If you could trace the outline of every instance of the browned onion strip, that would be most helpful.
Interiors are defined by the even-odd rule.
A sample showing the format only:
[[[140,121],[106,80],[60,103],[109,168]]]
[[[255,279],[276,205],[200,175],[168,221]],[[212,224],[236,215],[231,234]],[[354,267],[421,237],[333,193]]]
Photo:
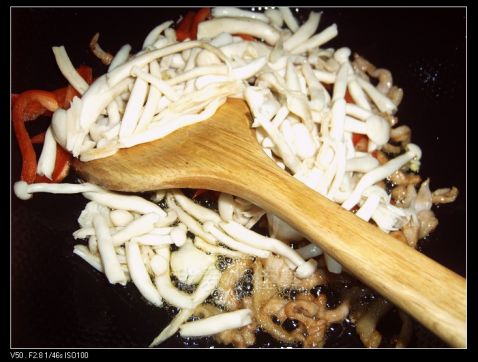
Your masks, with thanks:
[[[229,311],[233,311],[240,308],[241,301],[237,299],[234,291],[234,287],[247,270],[252,267],[252,263],[251,259],[237,260],[223,272],[217,288],[219,296],[216,302],[222,306]]]
[[[354,58],[353,65],[359,70],[365,73],[369,74],[373,73],[376,69],[376,67],[366,59],[361,56],[357,53],[354,53]]]
[[[279,325],[274,323],[272,319],[272,315],[266,313],[262,310],[264,305],[275,296],[277,296],[277,290],[273,284],[269,280],[268,276],[264,274],[262,264],[256,260],[254,263],[254,275],[253,279],[255,291],[252,298],[252,308],[254,316],[261,327],[274,338],[285,343],[296,343],[298,342],[303,343],[305,339],[303,336],[291,334],[286,331]]]
[[[424,238],[434,231],[438,225],[438,220],[435,216],[433,211],[431,210],[421,210],[417,215],[419,222],[418,238],[420,239]]]
[[[407,174],[399,170],[394,172],[390,177],[389,175],[389,180],[395,185],[416,185],[421,182],[421,177],[418,175],[413,173]]]
[[[390,138],[392,141],[397,142],[403,144],[407,144],[411,142],[411,130],[409,126],[405,125],[401,125],[401,126],[394,128],[393,127],[390,131]]]
[[[371,303],[369,307],[365,313],[358,321],[356,325],[356,330],[362,342],[366,347],[371,348],[376,348],[380,345],[382,337],[380,333],[376,329],[378,322],[392,307],[392,306],[389,302],[382,298],[378,298]]]
[[[255,334],[256,324],[252,323],[248,325],[241,328],[237,329],[226,330],[214,336],[216,342],[226,345],[232,344],[235,348],[245,348],[254,345],[256,340]]]
[[[432,200],[433,204],[441,204],[450,203],[455,201],[459,193],[457,188],[453,186],[450,190],[450,188],[443,188],[435,190],[432,194]]]
[[[402,102],[404,93],[402,88],[400,88],[396,86],[392,86],[390,90],[388,91],[387,95],[396,106],[398,107],[401,102]]]
[[[389,154],[393,154],[397,155],[401,153],[402,152],[402,148],[400,146],[396,146],[389,143],[386,143],[386,144],[382,146],[382,150],[387,153]]]
[[[203,318],[207,318],[218,314],[222,312],[220,309],[210,304],[207,304],[203,303],[196,307],[194,311],[193,315]]]
[[[302,294],[294,301],[290,301],[284,308],[284,311],[288,318],[297,320],[305,326],[306,337],[303,346],[307,348],[310,347],[322,347],[325,343],[325,334],[328,322],[324,319],[319,319],[319,315],[324,314],[326,300],[325,296],[322,295],[315,299],[311,294],[306,295]]]
[[[350,311],[350,303],[347,301],[343,301],[339,306],[334,309],[330,310],[326,310],[324,314],[324,318],[328,323],[329,324],[342,322],[348,315]]]
[[[104,65],[110,65],[113,58],[112,54],[103,50],[98,43],[99,36],[99,32],[93,36],[93,37],[90,42],[90,48],[96,57],[97,57],[101,60]]]
[[[370,75],[375,78],[378,78],[379,82],[376,87],[380,92],[387,95],[392,88],[393,84],[393,80],[391,72],[387,69],[383,68],[379,68],[370,73]]]
[[[419,237],[418,239],[419,229],[419,225],[411,221],[408,222],[408,223],[404,225],[401,229],[405,236],[407,240],[409,246],[414,247],[416,247]]]

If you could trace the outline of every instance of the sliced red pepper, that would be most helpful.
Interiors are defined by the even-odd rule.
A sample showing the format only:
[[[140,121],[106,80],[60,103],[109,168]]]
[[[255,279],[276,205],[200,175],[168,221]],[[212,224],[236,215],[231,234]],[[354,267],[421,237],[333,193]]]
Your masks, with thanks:
[[[32,137],[31,140],[32,144],[40,144],[44,143],[46,132],[42,132]]]
[[[330,94],[333,90],[333,84],[326,83],[322,85],[324,86],[324,87]]]
[[[58,108],[58,103],[54,94],[55,93],[39,90],[29,90],[20,94],[13,105],[13,123],[15,135],[19,146],[22,157],[22,168],[21,179],[28,183],[34,182],[35,178],[37,165],[36,154],[25,126],[25,120],[29,113],[29,106],[33,103],[39,103],[45,110],[54,111]]]
[[[29,121],[34,120],[40,116],[43,115],[47,115],[52,113],[50,112],[38,102],[34,101],[34,102],[29,103],[24,110],[24,120],[25,122]],[[12,94],[12,107],[16,103],[20,95],[21,94]]]
[[[354,146],[357,151],[366,152],[367,152],[368,148],[368,143],[369,141],[368,136],[362,134],[352,133],[352,141]]]
[[[77,69],[78,72],[87,83],[87,84],[91,85],[93,81],[93,77],[92,68],[88,66],[82,65]]]
[[[201,8],[195,15],[191,25],[190,32],[190,36],[191,40],[196,40],[197,38],[198,25],[209,17],[210,13],[210,9],[206,7],[207,8]]]
[[[74,89],[70,84],[66,87],[62,88],[53,91],[57,97],[58,102],[60,107],[64,109],[68,109],[70,107],[72,99],[76,96],[80,96],[79,92]],[[93,80],[92,69],[89,67],[83,65],[76,69],[82,77],[89,84],[91,84]]]
[[[76,96],[80,95],[70,84],[66,87],[51,92],[39,90],[32,90],[26,91],[20,94],[12,94],[13,120],[14,131],[20,150],[22,157],[22,170],[21,179],[27,183],[38,182],[61,182],[68,174],[71,157],[70,153],[57,144],[57,150],[55,168],[52,175],[52,181],[45,177],[36,175],[37,163],[35,151],[33,147],[33,143],[44,143],[45,132],[39,134],[30,139],[29,135],[26,129],[24,122],[33,120],[37,118],[41,115],[49,115],[59,107],[66,109],[70,107],[71,100]],[[91,84],[93,81],[92,69],[87,66],[80,66],[77,70],[87,83]]]
[[[347,89],[344,97],[344,100],[348,103],[355,103],[349,91]]]
[[[192,197],[192,199],[196,199],[198,197],[202,195],[208,191],[207,189],[197,189],[194,193]]]
[[[238,33],[240,34],[233,34],[240,37],[244,40],[249,41],[253,41],[257,40],[256,38],[248,34]]]
[[[219,192],[217,191],[210,190],[206,189],[197,189],[194,193],[192,197],[193,200],[198,199],[196,198],[204,196],[208,195],[211,198],[217,200],[219,196]]]
[[[192,23],[196,14],[195,12],[191,11],[189,11],[181,21],[178,26],[176,30],[176,37],[177,41],[183,41],[186,39],[191,37],[190,33],[191,29]]]
[[[362,139],[367,138],[368,138],[367,136],[362,134],[352,133],[352,141],[354,146],[356,146]]]
[[[68,109],[71,105],[71,101],[74,97],[75,96],[79,96],[79,93],[70,85],[66,86],[68,87],[61,88],[53,91],[60,107],[64,109]]]

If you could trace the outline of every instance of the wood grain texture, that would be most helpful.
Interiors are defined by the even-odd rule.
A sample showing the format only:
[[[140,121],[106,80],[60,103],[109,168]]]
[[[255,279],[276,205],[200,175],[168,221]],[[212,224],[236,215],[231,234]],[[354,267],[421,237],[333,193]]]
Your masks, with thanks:
[[[177,131],[163,139],[122,150],[110,157],[83,163],[75,160],[73,166],[82,178],[111,190],[135,192],[169,188],[203,188],[225,192],[242,197],[275,214],[298,230],[311,241],[316,243],[344,266],[346,270],[407,312],[451,345],[457,347],[465,347],[467,335],[466,322],[466,283],[465,279],[422,254],[388,235],[375,226],[360,219],[306,186],[276,166],[264,153],[256,141],[249,124],[250,114],[247,105],[239,99],[229,99],[211,119]]]

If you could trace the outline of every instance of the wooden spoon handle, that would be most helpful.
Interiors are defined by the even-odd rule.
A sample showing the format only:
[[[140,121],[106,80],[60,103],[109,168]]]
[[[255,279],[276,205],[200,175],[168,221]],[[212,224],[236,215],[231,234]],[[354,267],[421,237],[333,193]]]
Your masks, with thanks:
[[[236,185],[238,194],[247,195],[249,200],[278,216],[298,230],[311,241],[316,243],[354,275],[401,308],[409,313],[428,328],[453,346],[463,348],[466,344],[466,286],[465,279],[412,248],[385,233],[375,226],[362,220],[353,214],[309,188],[267,160],[246,164]],[[247,173],[251,179],[247,182]]]

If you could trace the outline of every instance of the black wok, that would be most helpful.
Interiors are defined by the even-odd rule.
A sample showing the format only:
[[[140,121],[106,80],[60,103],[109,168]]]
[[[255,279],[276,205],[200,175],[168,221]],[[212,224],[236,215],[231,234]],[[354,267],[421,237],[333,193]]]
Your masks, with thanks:
[[[348,46],[377,65],[391,69],[396,83],[404,89],[405,96],[398,113],[401,123],[409,124],[413,131],[413,141],[423,148],[421,176],[431,178],[431,188],[457,186],[461,193],[456,203],[435,209],[440,224],[436,232],[421,244],[421,251],[463,276],[466,271],[466,191],[465,187],[466,149],[465,57],[466,39],[465,8],[324,8],[320,30],[336,21],[340,35],[328,44],[333,47]],[[71,235],[77,227],[76,220],[86,201],[80,195],[60,195],[36,194],[32,200],[21,201],[11,196],[11,347],[146,347],[171,319],[169,312],[151,306],[144,301],[134,286],[111,286],[104,277],[71,252],[75,243]],[[134,52],[138,51],[147,33],[155,26],[165,20],[178,18],[186,10],[171,8],[12,8],[11,13],[11,92],[16,93],[29,89],[56,89],[66,84],[57,67],[51,50],[51,46],[64,45],[75,66],[83,64],[93,66],[96,77],[107,69],[91,54],[88,45],[93,33],[100,32],[100,44],[107,50],[114,53],[124,44],[131,43]],[[417,324],[411,347],[442,347],[446,345]],[[185,341],[175,337],[164,343],[161,347],[210,346],[212,339]],[[360,347],[356,335],[344,333],[327,345],[334,347]],[[12,133],[12,183],[19,179],[21,164],[17,145]],[[260,336],[257,346],[279,346],[266,336]],[[30,126],[31,134],[45,126],[45,121],[40,120]],[[301,9],[302,16],[308,9]]]

